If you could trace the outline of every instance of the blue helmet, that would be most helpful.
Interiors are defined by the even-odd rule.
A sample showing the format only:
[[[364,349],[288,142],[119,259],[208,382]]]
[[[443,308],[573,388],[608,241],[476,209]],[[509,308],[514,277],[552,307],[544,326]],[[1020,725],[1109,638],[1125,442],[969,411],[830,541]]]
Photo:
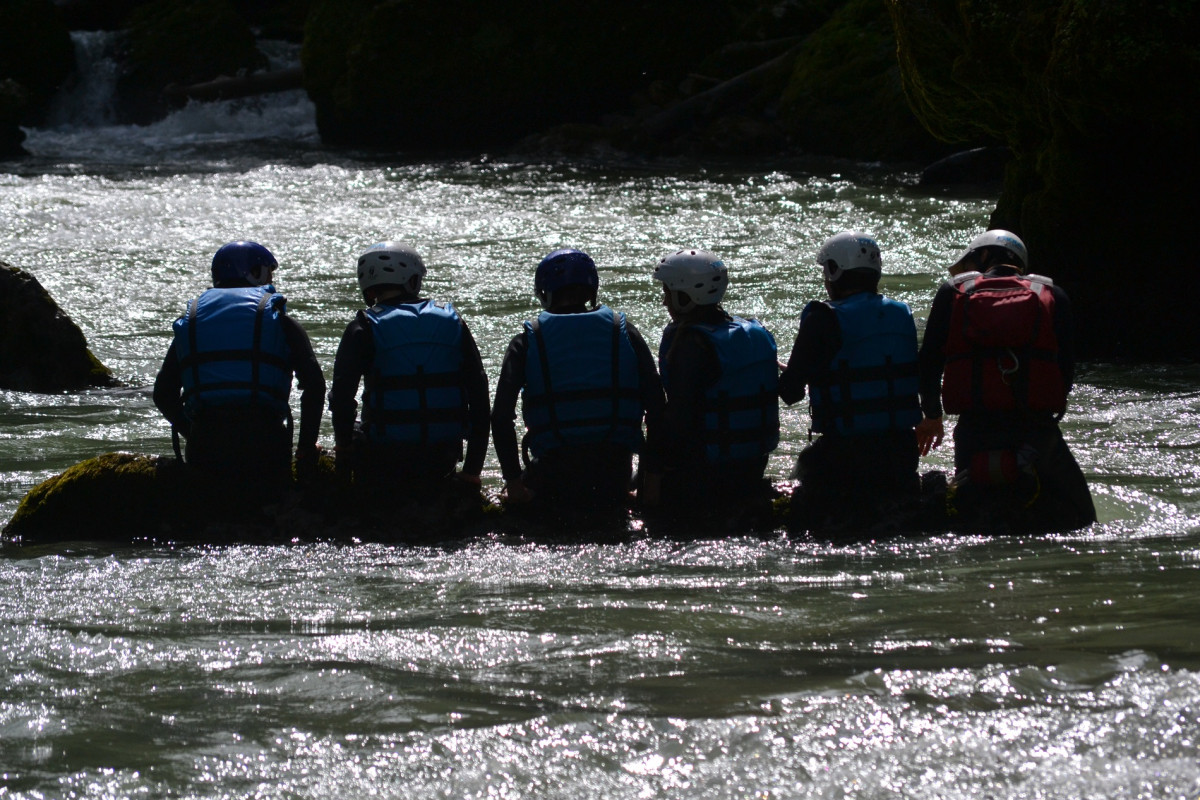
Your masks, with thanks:
[[[544,306],[549,306],[551,294],[567,286],[579,285],[588,287],[594,292],[598,290],[599,280],[596,265],[590,256],[578,249],[559,249],[545,256],[538,265],[535,275],[535,293]]]
[[[214,286],[229,284],[239,285],[243,284],[264,285],[270,282],[273,271],[278,268],[278,263],[272,253],[265,247],[255,242],[239,240],[225,244],[215,254],[212,261],[212,278]]]

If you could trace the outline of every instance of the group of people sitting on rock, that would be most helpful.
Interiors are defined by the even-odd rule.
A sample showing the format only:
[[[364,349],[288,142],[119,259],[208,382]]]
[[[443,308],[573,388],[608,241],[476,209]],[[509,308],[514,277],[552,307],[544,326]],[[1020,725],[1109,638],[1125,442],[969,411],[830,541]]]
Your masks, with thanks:
[[[1074,373],[1069,300],[1050,279],[1029,273],[1025,244],[1008,231],[991,230],[973,239],[934,298],[922,343],[909,306],[880,294],[881,254],[875,240],[860,232],[842,232],[826,240],[817,255],[829,299],[807,304],[786,366],[779,363],[775,339],[758,321],[729,314],[721,305],[729,283],[728,267],[711,251],[684,249],[662,257],[652,272],[671,320],[661,337],[657,358],[625,314],[598,303],[599,277],[593,258],[578,249],[555,250],[537,264],[533,289],[543,308],[508,344],[492,399],[478,346],[454,306],[421,296],[426,265],[412,245],[387,241],[368,248],[357,261],[357,280],[367,306],[349,323],[338,346],[329,395],[337,475],[361,503],[381,510],[457,487],[478,494],[490,433],[503,477],[505,507],[584,510],[625,509],[633,492],[644,509],[699,520],[772,497],[764,472],[780,433],[779,399],[790,405],[808,396],[812,410],[809,443],[799,454],[792,507],[798,524],[814,529],[848,519],[864,523],[914,507],[923,493],[918,459],[943,441],[943,410],[959,416],[954,430],[955,474],[942,494],[949,512],[985,497],[1033,510],[1053,529],[1076,529],[1096,520],[1087,483],[1058,430]],[[188,464],[258,498],[282,492],[291,484],[294,434],[289,399],[293,376],[300,387],[300,421],[294,454],[297,476],[316,469],[325,380],[306,333],[285,311],[285,300],[271,285],[278,261],[262,244],[239,240],[219,248],[212,261],[213,287],[188,303],[155,383],[153,400],[185,444]],[[523,431],[515,425],[519,401]]]

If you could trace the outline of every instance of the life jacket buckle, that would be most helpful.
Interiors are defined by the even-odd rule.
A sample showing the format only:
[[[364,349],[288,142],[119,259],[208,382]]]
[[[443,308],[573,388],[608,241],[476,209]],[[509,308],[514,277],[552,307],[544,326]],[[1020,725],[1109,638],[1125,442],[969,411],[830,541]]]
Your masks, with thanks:
[[[1006,368],[1003,356],[997,359],[997,363],[1003,382],[1006,386],[1011,384],[1011,377],[1020,369],[1020,363],[1018,358],[1013,349],[1009,348],[1005,350],[1007,355],[1012,361],[1012,366]]]

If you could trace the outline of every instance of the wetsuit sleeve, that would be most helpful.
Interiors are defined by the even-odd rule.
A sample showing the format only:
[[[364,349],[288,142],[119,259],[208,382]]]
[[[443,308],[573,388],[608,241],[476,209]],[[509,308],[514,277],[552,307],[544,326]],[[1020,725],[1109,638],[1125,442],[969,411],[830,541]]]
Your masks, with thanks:
[[[493,403],[491,416],[492,438],[504,480],[511,481],[521,477],[522,467],[515,426],[516,406],[521,390],[524,386],[527,349],[526,335],[522,333],[512,339],[504,357]]]
[[[940,418],[943,413],[941,401],[941,386],[945,363],[945,348],[948,338],[955,289],[950,283],[944,283],[935,295],[927,321],[918,355],[919,373],[919,392],[922,411],[925,417],[932,419]]]
[[[290,351],[289,362],[301,391],[301,417],[296,450],[310,449],[316,445],[325,399],[326,384],[323,373],[313,351],[310,340],[301,326],[289,317],[281,316],[282,329]]]
[[[660,472],[664,446],[663,437],[665,430],[665,398],[662,383],[652,354],[647,344],[635,326],[626,319],[626,331],[638,360],[639,389],[640,399],[645,412],[646,442],[639,459],[639,467],[643,467],[649,472]]]
[[[487,452],[490,415],[488,388],[488,380],[477,345],[465,322],[460,320],[462,331],[462,377],[468,412],[468,424],[467,445],[462,471],[468,475],[478,476],[482,471]]]
[[[1075,365],[1074,350],[1074,334],[1073,311],[1069,297],[1063,289],[1055,285],[1052,289],[1054,300],[1054,328],[1059,350],[1058,361],[1066,389],[1069,393],[1073,387]]]
[[[358,388],[372,360],[374,347],[373,338],[361,310],[348,325],[339,344],[333,368],[333,376],[328,399],[336,446],[345,446],[351,443],[358,407],[357,399]]]
[[[704,457],[704,444],[697,434],[703,430],[705,396],[707,389],[720,379],[721,368],[712,345],[703,333],[689,326],[681,326],[676,331],[674,340],[666,355],[669,380],[664,386],[666,393],[664,451],[671,467],[685,467]]]
[[[840,347],[840,335],[835,312],[826,303],[815,301],[808,304],[802,313],[800,325],[787,364],[779,380],[779,395],[785,404],[790,405],[805,398],[805,388],[825,373]]]
[[[165,419],[186,439],[190,433],[190,422],[185,413],[182,398],[182,378],[180,362],[176,352],[174,342],[169,348],[155,380],[153,392],[153,402]]]

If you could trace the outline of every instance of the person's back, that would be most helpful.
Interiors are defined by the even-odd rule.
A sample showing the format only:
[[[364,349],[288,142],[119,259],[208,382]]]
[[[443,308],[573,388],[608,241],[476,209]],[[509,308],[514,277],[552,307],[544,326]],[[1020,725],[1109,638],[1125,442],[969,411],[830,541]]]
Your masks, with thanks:
[[[428,498],[428,493],[445,487],[450,476],[477,487],[486,451],[488,428],[487,380],[476,345],[466,325],[452,305],[418,296],[426,268],[419,254],[407,243],[385,242],[373,246],[361,255],[356,266],[359,286],[369,307],[359,312],[346,329],[338,349],[329,401],[334,428],[339,474],[352,477],[360,499]],[[356,393],[363,384],[361,422],[356,425]],[[468,444],[463,470],[455,475],[456,464],[464,459],[463,440]]]
[[[716,255],[702,250],[682,250],[660,259],[653,276],[663,284],[663,302],[673,320],[663,332],[658,361],[667,398],[661,498],[649,494],[648,501],[675,515],[701,514],[745,505],[768,496],[763,477],[769,456],[779,442],[779,420],[777,387],[779,371],[774,337],[757,321],[728,315],[720,305],[728,284],[728,268]]]
[[[621,313],[597,304],[598,275],[592,258],[577,250],[558,250],[541,260],[535,276],[535,292],[545,309],[511,341],[502,366],[492,414],[493,435],[509,502],[518,504],[537,499],[538,505],[562,511],[624,507],[630,488],[633,455],[643,450],[642,418],[650,431],[657,426],[662,404],[661,389],[649,351],[635,327]],[[514,423],[518,395],[526,433],[519,448]]]
[[[922,453],[939,445],[943,437],[942,410],[960,415],[954,429],[955,469],[948,505],[960,516],[974,516],[981,524],[1024,529],[1074,530],[1096,521],[1095,510],[1085,479],[1058,428],[1074,378],[1073,341],[1070,300],[1049,278],[1028,273],[1028,254],[1021,239],[1009,231],[991,230],[977,236],[950,269],[952,279],[939,288],[932,304],[920,352],[922,395],[926,421],[920,431]]]
[[[915,324],[908,306],[877,293],[882,269],[879,249],[872,238],[858,232],[844,232],[826,240],[818,255],[830,301],[809,303],[802,314],[799,331],[780,384],[780,396],[788,405],[803,398],[808,387],[812,414],[812,432],[820,435],[799,454],[796,471],[801,488],[797,505],[800,523],[812,526],[853,526],[892,522],[914,510],[920,487],[915,427],[921,419],[917,374],[917,342]]]
[[[155,383],[154,400],[175,431],[187,440],[186,462],[194,468],[220,479],[231,487],[243,486],[252,497],[277,492],[289,482],[292,453],[292,421],[288,399],[294,373],[303,390],[301,432],[296,457],[314,463],[324,380],[303,330],[286,315],[284,297],[276,292],[270,282],[277,263],[269,250],[254,242],[238,241],[223,246],[214,257],[212,267],[213,287],[188,303],[185,313],[173,325],[174,338]]]

